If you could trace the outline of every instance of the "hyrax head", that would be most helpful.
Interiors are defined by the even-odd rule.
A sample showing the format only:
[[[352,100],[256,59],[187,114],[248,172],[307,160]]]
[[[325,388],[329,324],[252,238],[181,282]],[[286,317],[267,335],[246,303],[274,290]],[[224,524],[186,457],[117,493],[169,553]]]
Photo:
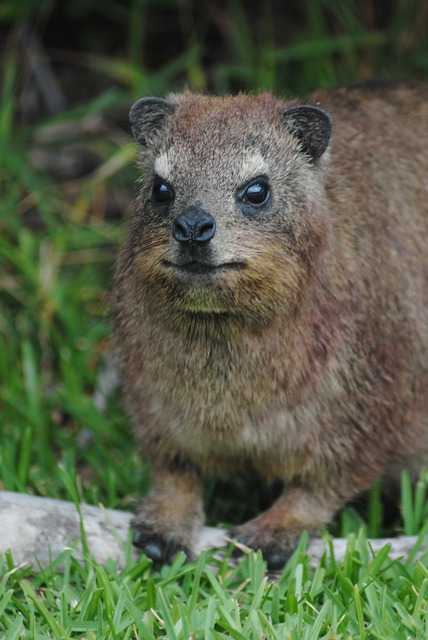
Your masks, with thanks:
[[[185,93],[168,99],[144,98],[133,105],[130,116],[134,136],[141,145],[141,187],[137,214],[133,227],[133,244],[140,289],[154,303],[181,313],[243,316],[264,322],[274,313],[294,310],[324,241],[323,180],[326,151],[332,131],[331,117],[317,106],[282,103],[269,94],[214,98]]]

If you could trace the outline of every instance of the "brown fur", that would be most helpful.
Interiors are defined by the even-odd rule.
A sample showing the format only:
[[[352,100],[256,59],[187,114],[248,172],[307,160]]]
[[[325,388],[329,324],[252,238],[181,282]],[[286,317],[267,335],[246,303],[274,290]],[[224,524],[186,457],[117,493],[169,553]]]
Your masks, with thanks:
[[[191,553],[192,541],[202,523],[201,489],[203,472],[234,473],[249,469],[270,481],[284,480],[285,491],[269,511],[232,531],[240,541],[263,550],[272,567],[283,562],[303,528],[316,531],[335,511],[383,475],[391,475],[405,465],[415,471],[428,456],[428,85],[401,83],[336,88],[314,94],[305,102],[330,112],[334,130],[326,152],[305,149],[305,138],[285,125],[279,114],[302,101],[283,102],[269,95],[211,98],[187,93],[135,109],[132,118],[135,136],[142,142],[140,196],[129,236],[119,259],[113,288],[116,343],[123,370],[125,396],[139,442],[151,465],[154,487],[135,520],[136,542],[156,559],[168,559],[180,547]],[[216,233],[210,241],[184,249],[170,234],[174,219],[190,205],[201,207],[215,217]],[[272,190],[270,205],[254,215],[244,215],[236,203],[236,189],[259,174],[267,175]],[[150,198],[155,171],[175,188],[175,200],[160,212]],[[176,266],[185,256],[218,268],[206,272],[184,272]],[[318,143],[319,133],[307,132]]]

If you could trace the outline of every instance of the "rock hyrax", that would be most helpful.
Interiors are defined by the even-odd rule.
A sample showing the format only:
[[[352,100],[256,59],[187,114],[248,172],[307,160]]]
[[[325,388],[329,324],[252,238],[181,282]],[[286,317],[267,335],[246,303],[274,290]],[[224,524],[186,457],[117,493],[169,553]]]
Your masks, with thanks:
[[[132,133],[141,145],[141,177],[136,212],[117,266],[113,289],[115,336],[123,374],[126,401],[139,443],[150,465],[153,487],[134,520],[135,543],[156,560],[169,560],[179,548],[191,555],[193,541],[203,522],[201,489],[204,472],[232,475],[244,472],[284,483],[284,491],[269,510],[232,530],[232,537],[261,551],[272,568],[285,561],[302,530],[317,531],[337,510],[380,477],[392,479],[404,465],[414,473],[428,458],[428,84],[383,82],[362,84],[318,92],[303,100],[281,100],[269,94],[208,97],[187,92],[164,99],[144,97],[131,108]]]

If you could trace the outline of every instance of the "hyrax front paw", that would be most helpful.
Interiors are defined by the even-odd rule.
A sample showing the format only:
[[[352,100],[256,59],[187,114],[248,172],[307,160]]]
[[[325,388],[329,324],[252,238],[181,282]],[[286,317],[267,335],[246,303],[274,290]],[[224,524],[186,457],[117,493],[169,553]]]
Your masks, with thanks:
[[[289,557],[296,547],[300,532],[293,532],[281,527],[274,529],[261,529],[253,520],[243,525],[236,527],[229,532],[229,536],[235,541],[247,547],[261,550],[269,569],[274,570],[278,570],[282,568]],[[241,551],[237,545],[235,555],[240,555]]]
[[[175,535],[170,532],[162,532],[155,529],[152,525],[140,521],[136,519],[132,522],[133,530],[133,544],[144,552],[155,564],[170,563],[179,551],[183,551],[189,559],[191,553],[187,545]]]
[[[177,503],[171,505],[158,496],[153,496],[141,502],[136,516],[131,523],[133,530],[133,544],[141,550],[156,563],[170,563],[174,557],[179,551],[183,551],[187,557],[191,559],[193,545],[197,532],[202,525],[203,515],[196,500],[187,510],[177,510]]]

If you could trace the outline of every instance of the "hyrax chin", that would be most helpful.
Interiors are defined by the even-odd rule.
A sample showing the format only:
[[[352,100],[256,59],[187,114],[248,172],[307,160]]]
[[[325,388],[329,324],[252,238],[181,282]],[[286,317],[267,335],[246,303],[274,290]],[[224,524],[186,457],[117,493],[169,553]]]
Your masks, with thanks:
[[[268,94],[209,97],[186,93],[165,99],[145,98],[131,109],[132,130],[141,147],[141,180],[136,214],[118,264],[112,293],[116,343],[122,366],[127,406],[134,422],[137,437],[151,468],[153,487],[134,520],[135,544],[156,560],[168,560],[181,548],[191,556],[194,539],[203,522],[201,487],[204,472],[257,474],[268,481],[282,480],[285,490],[269,510],[232,530],[232,537],[261,551],[272,568],[284,563],[302,530],[317,531],[336,511],[380,476],[391,478],[405,465],[415,473],[428,456],[428,85],[405,83],[373,83],[318,92],[304,101],[282,101]]]

